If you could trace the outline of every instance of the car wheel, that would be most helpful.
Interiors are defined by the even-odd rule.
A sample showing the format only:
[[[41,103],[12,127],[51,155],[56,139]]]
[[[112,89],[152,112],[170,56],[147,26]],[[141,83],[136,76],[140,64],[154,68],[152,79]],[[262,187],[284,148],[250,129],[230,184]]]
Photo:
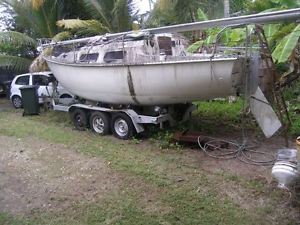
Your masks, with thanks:
[[[111,128],[114,135],[116,137],[120,139],[126,140],[132,138],[135,132],[135,129],[132,122],[131,118],[126,115],[127,114],[121,113],[116,113],[112,118]]]
[[[12,99],[12,103],[14,107],[18,109],[18,108],[22,108],[22,98],[18,96],[13,96]]]
[[[94,133],[101,135],[105,135],[109,133],[110,127],[109,118],[107,114],[102,112],[94,112],[91,114],[90,121],[90,127]]]

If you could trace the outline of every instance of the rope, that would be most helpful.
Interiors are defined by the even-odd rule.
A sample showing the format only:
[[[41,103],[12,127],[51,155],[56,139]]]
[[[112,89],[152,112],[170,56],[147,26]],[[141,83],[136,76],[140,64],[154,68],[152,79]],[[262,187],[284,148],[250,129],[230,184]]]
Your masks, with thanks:
[[[203,145],[202,143],[201,145],[200,135],[198,138],[198,144],[205,154],[213,158],[220,159],[237,159],[242,162],[247,164],[261,166],[270,166],[274,164],[276,158],[273,154],[259,151],[251,149],[255,147],[247,146],[244,144],[240,144],[236,142],[219,139],[213,139],[207,142]],[[253,156],[255,155],[262,155],[268,158],[269,159],[263,160],[255,160]],[[214,150],[214,151],[218,150],[220,152],[218,153],[214,153],[213,152],[208,150]],[[227,147],[222,147],[222,146],[226,146]]]

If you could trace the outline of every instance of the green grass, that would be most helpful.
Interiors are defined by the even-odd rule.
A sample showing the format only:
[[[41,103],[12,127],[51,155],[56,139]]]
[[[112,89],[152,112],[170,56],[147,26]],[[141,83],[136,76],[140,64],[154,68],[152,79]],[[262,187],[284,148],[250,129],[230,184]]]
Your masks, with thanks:
[[[291,126],[289,130],[290,134],[294,135],[295,136],[299,136],[300,134],[300,81],[295,81],[292,85],[292,86],[285,88],[284,93],[284,97],[287,102],[289,114],[292,122]]]
[[[0,212],[0,224],[3,225],[28,225],[31,223],[28,220],[23,218],[24,219],[14,217],[10,215],[7,213]]]
[[[193,130],[204,131],[208,134],[221,134],[225,132],[233,132],[240,131],[242,126],[246,129],[257,129],[256,124],[253,119],[251,115],[243,116],[243,110],[244,104],[242,99],[238,98],[236,102],[230,103],[226,100],[220,100],[208,101],[196,102],[197,108],[193,115],[192,122],[191,126]]]
[[[257,126],[255,119],[250,114],[244,117],[243,116],[243,100],[239,97],[236,103],[228,103],[228,101],[212,101],[196,102],[197,110],[194,115],[192,126],[193,129],[203,131],[210,134],[216,134],[225,132],[240,131],[242,124],[244,119],[244,128],[260,132],[260,130]],[[300,81],[293,86],[297,86],[286,90],[284,94],[288,104],[288,109],[292,124],[289,128],[289,134],[293,136],[299,136],[300,134]]]
[[[220,193],[219,182],[223,182],[224,178],[219,175],[210,174],[209,176],[199,168],[199,162],[187,152],[161,149],[144,141],[121,141],[109,136],[105,137],[94,136],[91,132],[81,132],[74,130],[66,114],[53,112],[43,113],[39,116],[24,117],[12,110],[11,112],[0,112],[0,134],[21,138],[33,137],[53,143],[59,143],[81,154],[96,157],[100,157],[110,163],[110,167],[116,172],[123,175],[123,181],[118,194],[110,193],[103,201],[89,204],[78,202],[62,212],[49,213],[43,212],[36,212],[23,218],[13,217],[5,213],[0,214],[0,224],[122,224],[208,224],[268,224],[268,222],[260,212],[262,208],[254,208],[246,210],[238,204],[234,203],[230,198]],[[234,177],[226,174],[225,178],[238,188],[256,188],[262,196],[267,188],[264,184],[249,181],[245,178]],[[147,191],[155,194],[149,202],[145,202],[144,196]],[[280,215],[276,215],[278,224],[283,224],[286,218]],[[177,178],[184,178],[184,182],[177,182]],[[229,113],[227,117],[238,118]],[[149,205],[157,210],[148,210]],[[268,204],[266,211],[270,211]],[[237,107],[233,112],[237,112]]]
[[[290,118],[292,123],[290,128],[289,129],[290,134],[292,134],[294,136],[300,136],[300,103],[292,103],[294,104],[290,104],[289,108],[289,112]]]
[[[241,122],[241,116],[240,118],[243,108],[243,103],[242,99],[239,98],[236,103],[230,103],[226,100],[205,101],[201,102],[197,102],[196,104],[198,107],[197,113],[200,117],[209,118],[214,118],[220,121],[231,121],[237,123]]]

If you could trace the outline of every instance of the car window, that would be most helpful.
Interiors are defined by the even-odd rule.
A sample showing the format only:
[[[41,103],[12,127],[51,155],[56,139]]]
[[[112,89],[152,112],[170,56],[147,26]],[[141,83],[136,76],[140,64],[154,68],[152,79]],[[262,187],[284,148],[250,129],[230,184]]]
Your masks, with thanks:
[[[33,85],[43,86],[47,86],[49,84],[49,80],[47,76],[41,75],[33,75],[32,80]]]
[[[29,75],[25,76],[22,76],[17,79],[15,83],[15,84],[20,85],[29,85]]]

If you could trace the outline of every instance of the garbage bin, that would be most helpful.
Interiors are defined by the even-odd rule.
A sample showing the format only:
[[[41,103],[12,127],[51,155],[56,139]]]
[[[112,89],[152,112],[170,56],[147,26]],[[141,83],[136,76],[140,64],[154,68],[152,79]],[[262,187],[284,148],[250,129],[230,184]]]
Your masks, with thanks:
[[[20,88],[22,99],[23,107],[24,109],[23,116],[26,115],[38,115],[39,113],[39,107],[37,91],[37,87],[32,85],[27,85],[29,86],[24,86]]]

